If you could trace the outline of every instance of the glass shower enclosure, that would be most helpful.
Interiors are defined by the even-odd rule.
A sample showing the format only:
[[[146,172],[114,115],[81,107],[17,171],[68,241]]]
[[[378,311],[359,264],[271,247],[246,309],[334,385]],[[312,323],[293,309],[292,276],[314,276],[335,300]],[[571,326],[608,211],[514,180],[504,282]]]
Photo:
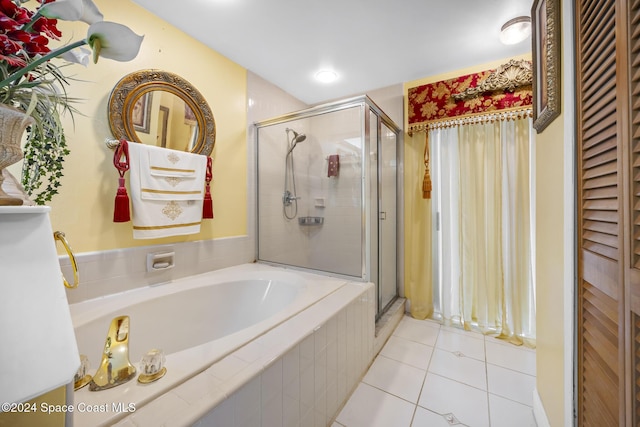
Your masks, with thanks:
[[[366,95],[307,109],[256,123],[258,261],[311,270],[351,279],[374,282],[377,290],[377,317],[381,315],[397,298],[401,279],[399,240],[401,223],[399,166],[400,128]]]

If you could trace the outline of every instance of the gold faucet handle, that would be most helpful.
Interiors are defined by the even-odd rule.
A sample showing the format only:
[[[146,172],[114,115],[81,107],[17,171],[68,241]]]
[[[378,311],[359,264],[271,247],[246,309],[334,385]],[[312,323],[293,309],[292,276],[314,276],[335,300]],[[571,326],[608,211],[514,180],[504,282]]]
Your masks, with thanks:
[[[69,284],[69,283],[64,276],[64,273],[62,276],[64,287],[72,289],[77,288],[79,283],[79,274],[76,260],[74,255],[67,241],[64,233],[60,231],[56,231],[54,234],[54,239],[57,241],[61,241],[69,257],[72,266],[73,274],[73,285]]]

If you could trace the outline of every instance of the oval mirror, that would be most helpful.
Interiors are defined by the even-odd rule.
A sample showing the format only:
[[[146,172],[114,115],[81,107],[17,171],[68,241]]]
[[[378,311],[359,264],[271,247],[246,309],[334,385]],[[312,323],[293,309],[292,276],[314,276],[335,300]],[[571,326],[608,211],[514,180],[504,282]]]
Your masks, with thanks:
[[[173,73],[156,70],[143,70],[129,74],[121,79],[112,90],[109,100],[109,124],[114,137],[147,144],[206,155],[210,155],[214,147],[216,131],[214,117],[206,101],[199,91],[183,78]]]

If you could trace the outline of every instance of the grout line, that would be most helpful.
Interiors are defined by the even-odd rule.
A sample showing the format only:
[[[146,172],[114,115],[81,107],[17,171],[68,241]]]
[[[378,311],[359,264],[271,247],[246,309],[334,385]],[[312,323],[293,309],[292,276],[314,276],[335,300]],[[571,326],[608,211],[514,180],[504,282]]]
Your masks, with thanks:
[[[507,370],[525,375],[526,375],[535,379],[538,376],[536,375],[532,375],[528,373],[522,371],[497,364],[496,363],[486,362],[487,365],[490,365]]]
[[[486,335],[483,341],[485,357],[484,365],[485,369],[486,381],[487,386],[486,395],[486,400],[487,412],[489,424],[490,427],[492,423],[491,409],[489,395],[489,388],[488,361],[486,337]]]

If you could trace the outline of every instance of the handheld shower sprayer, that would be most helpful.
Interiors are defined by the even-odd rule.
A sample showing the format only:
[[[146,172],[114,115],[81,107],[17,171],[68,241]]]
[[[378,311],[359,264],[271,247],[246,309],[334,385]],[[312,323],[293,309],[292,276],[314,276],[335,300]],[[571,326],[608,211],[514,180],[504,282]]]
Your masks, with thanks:
[[[300,134],[294,130],[289,128],[286,128],[287,135],[290,131],[291,132],[293,133],[293,137],[291,140],[287,154],[288,155],[292,152],[295,147],[299,142],[303,142],[306,138],[306,134]]]
[[[283,214],[288,219],[293,219],[297,214],[297,201],[299,198],[296,193],[294,164],[292,152],[298,143],[303,142],[306,138],[306,134],[300,134],[294,130],[286,127],[288,150],[285,159],[285,179],[284,192],[282,200],[283,204]],[[290,215],[287,211],[287,207],[292,206],[293,211]],[[289,132],[293,133],[293,137],[289,140]]]

